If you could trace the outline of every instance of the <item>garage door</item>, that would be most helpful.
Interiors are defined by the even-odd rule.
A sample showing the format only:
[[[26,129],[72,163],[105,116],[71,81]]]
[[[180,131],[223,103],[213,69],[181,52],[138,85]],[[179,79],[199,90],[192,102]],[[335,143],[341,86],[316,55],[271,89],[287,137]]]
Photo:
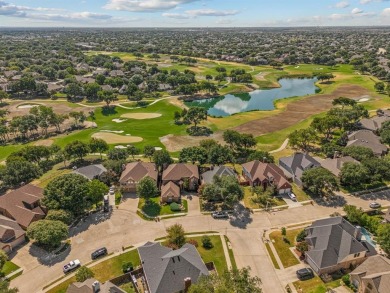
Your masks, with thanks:
[[[286,189],[280,189],[279,192],[279,194],[285,194],[286,193]]]

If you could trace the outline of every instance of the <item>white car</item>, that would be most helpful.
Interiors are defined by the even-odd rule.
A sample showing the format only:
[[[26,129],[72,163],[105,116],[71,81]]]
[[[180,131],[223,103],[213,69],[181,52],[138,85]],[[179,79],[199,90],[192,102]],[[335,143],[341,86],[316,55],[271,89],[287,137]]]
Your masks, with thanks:
[[[77,259],[72,261],[71,261],[67,264],[63,266],[63,272],[66,273],[67,273],[81,266],[81,262]]]
[[[291,192],[288,193],[288,194],[291,200],[296,201],[297,200],[295,194]]]

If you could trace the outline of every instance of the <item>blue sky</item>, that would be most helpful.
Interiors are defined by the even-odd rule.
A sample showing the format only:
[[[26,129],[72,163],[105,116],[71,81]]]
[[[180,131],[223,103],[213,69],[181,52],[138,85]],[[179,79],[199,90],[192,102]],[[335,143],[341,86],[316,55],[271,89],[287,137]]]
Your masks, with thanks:
[[[390,0],[295,0],[275,0],[271,1],[259,0],[60,0],[0,0],[0,26],[7,27],[118,27],[258,27],[287,26],[357,26],[390,25]]]

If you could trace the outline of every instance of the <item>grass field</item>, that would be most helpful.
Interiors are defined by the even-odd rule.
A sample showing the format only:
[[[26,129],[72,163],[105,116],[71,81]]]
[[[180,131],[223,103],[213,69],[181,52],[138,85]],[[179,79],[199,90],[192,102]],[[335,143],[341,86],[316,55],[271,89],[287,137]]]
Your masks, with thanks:
[[[11,273],[19,269],[20,267],[13,263],[14,262],[8,261],[4,264],[4,265],[1,271],[4,275],[5,276],[6,276]]]
[[[298,291],[298,292],[307,293],[325,293],[329,291],[326,289],[333,289],[338,287],[341,286],[340,280],[336,280],[328,283],[324,283],[317,275],[313,278],[308,280],[300,281],[300,280],[293,283],[293,284]]]
[[[275,231],[270,234],[270,238],[284,267],[285,268],[298,264],[299,264],[299,262],[295,255],[290,251],[290,247],[294,247],[295,241],[297,234],[303,229],[295,229],[293,230],[287,230],[286,237],[289,241],[289,243],[286,243],[283,239],[283,235],[282,237],[281,231]]]
[[[89,268],[94,272],[94,278],[101,282],[104,282],[113,278],[119,276],[123,274],[122,269],[122,265],[131,261],[134,267],[140,265],[140,261],[138,251],[135,249],[130,251],[114,257]],[[48,291],[48,293],[65,293],[69,285],[77,280],[73,275],[73,277],[65,281]]]
[[[183,199],[182,200],[182,204],[184,208],[184,210],[183,211],[175,212],[170,209],[170,204],[160,205],[160,197],[150,198],[150,203],[146,205],[145,203],[145,199],[141,198],[139,200],[138,204],[138,208],[141,210],[150,217],[153,217],[165,215],[173,215],[179,213],[187,213],[188,211],[188,204],[187,200]]]
[[[280,269],[279,265],[271,248],[269,243],[265,243],[266,248],[269,255],[273,264],[276,269]]]

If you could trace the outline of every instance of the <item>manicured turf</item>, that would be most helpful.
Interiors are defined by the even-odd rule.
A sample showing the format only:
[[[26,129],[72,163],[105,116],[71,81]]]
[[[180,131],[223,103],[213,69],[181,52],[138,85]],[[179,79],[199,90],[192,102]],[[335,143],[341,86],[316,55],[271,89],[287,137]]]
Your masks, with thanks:
[[[276,269],[280,269],[279,265],[272,250],[271,249],[271,248],[269,243],[265,243],[265,246],[270,257],[273,264]]]
[[[283,237],[281,233],[281,231],[277,231],[273,232],[270,234],[270,238],[272,242],[284,267],[285,268],[298,264],[299,264],[299,262],[295,255],[290,251],[290,247],[294,247],[296,235],[303,229],[296,229],[294,230],[287,230],[286,238],[289,240],[290,244],[286,243],[283,239]]]
[[[298,291],[298,292],[307,293],[324,293],[328,292],[327,288],[332,289],[341,286],[340,280],[336,280],[328,283],[324,283],[317,275],[313,278],[308,280],[302,281],[297,281],[293,283],[293,284]]]
[[[179,213],[187,213],[188,211],[188,205],[187,200],[183,199],[182,198],[182,202],[184,209],[183,211],[179,211],[175,212],[170,209],[170,204],[160,205],[160,197],[150,198],[150,203],[146,205],[145,204],[145,199],[141,198],[139,200],[138,204],[138,208],[141,210],[150,217],[154,217],[164,215],[173,215]]]
[[[228,237],[225,234],[224,238],[226,242],[227,248],[228,246],[229,257],[232,265],[232,269],[237,269],[237,265],[235,259],[233,251],[233,249],[230,249],[228,245],[229,241]]]
[[[8,261],[7,261],[3,267],[4,268],[0,271],[6,276],[11,273],[19,269],[20,267],[13,263],[14,262]]]
[[[136,267],[140,264],[140,260],[138,252],[135,248],[134,250],[124,253],[102,262],[94,266],[90,267],[94,274],[94,278],[101,282],[104,282],[113,278],[119,276],[123,274],[122,269],[122,265],[128,262],[132,262],[133,266]],[[77,280],[73,275],[73,277],[65,281],[48,291],[48,293],[65,293],[69,285]]]

